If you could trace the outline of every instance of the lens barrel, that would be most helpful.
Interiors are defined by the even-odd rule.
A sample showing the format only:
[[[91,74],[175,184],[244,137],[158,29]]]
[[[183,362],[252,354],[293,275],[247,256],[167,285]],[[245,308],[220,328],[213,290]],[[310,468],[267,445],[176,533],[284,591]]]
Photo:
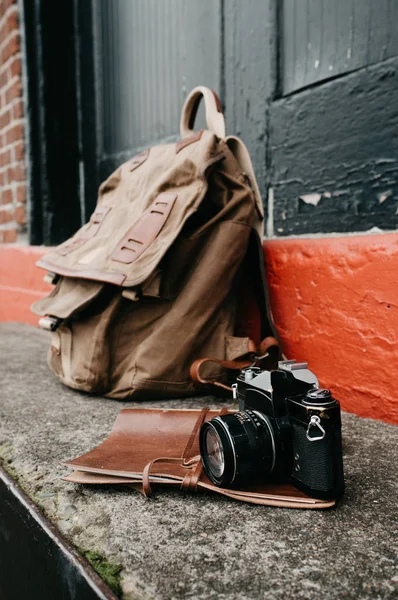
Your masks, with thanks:
[[[275,438],[272,424],[268,417],[259,411],[246,410],[235,413],[216,417],[202,425],[200,432],[200,451],[205,472],[211,481],[218,486],[236,485],[247,480],[252,480],[270,474],[274,468],[276,455],[275,450]]]

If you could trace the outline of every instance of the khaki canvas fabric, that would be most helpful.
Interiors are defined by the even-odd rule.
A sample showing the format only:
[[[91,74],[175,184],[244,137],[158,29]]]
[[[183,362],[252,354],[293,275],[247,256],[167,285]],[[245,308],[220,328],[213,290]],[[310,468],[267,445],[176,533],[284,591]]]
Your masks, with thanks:
[[[198,389],[188,373],[193,360],[207,356],[229,361],[244,356],[253,350],[253,343],[242,329],[236,334],[236,298],[248,249],[262,234],[262,209],[254,174],[248,177],[245,167],[252,173],[250,159],[244,145],[236,138],[225,138],[224,120],[214,93],[206,88],[195,88],[183,107],[181,124],[182,138],[179,142],[149,148],[121,166],[100,186],[97,206],[90,220],[71,238],[44,256],[37,264],[57,276],[57,283],[49,296],[34,303],[31,309],[41,317],[51,316],[54,327],[48,363],[56,375],[70,387],[115,398],[151,396],[174,397],[195,393]],[[191,129],[201,97],[205,98],[209,129],[195,132]],[[207,363],[203,368],[207,380],[220,380],[223,375],[219,365]],[[271,322],[263,316],[261,336],[274,334]],[[261,263],[253,277],[262,278]]]

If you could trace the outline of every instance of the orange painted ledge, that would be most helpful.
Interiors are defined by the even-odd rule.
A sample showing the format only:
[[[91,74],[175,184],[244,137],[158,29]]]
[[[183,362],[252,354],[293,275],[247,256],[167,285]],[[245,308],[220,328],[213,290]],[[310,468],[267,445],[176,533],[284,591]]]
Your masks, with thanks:
[[[375,418],[398,424],[398,400],[395,396],[395,382],[398,376],[398,235],[392,234],[353,236],[313,239],[286,239],[265,241],[264,248],[272,308],[284,351],[287,356],[306,361],[319,378],[321,385],[332,389],[344,409],[362,416]],[[43,280],[44,271],[35,267],[35,263],[45,252],[46,248],[11,245],[0,246],[0,320],[37,324],[37,317],[29,311],[30,304],[51,289]]]
[[[43,281],[44,271],[36,267],[35,263],[46,251],[45,247],[26,246],[10,244],[0,245],[0,321],[16,321],[36,325],[39,319],[30,310],[30,306],[33,302],[51,291],[51,286]]]

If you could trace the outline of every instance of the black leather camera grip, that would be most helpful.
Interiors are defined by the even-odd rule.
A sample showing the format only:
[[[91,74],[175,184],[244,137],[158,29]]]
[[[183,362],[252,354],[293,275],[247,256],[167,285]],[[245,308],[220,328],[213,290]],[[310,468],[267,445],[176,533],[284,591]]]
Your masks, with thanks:
[[[316,441],[310,441],[307,437],[307,426],[295,420],[292,424],[293,458],[292,482],[300,489],[315,496],[325,499],[338,497],[343,493],[344,487],[341,435],[341,428],[328,427],[324,438]]]

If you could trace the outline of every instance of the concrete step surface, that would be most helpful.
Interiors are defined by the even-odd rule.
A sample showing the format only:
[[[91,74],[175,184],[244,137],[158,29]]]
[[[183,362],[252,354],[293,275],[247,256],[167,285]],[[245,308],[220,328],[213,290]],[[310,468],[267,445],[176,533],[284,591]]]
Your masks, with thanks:
[[[343,420],[344,461],[347,493],[335,510],[309,511],[256,506],[206,494],[188,495],[175,491],[159,491],[149,500],[126,488],[73,486],[60,479],[67,471],[60,463],[91,449],[107,436],[119,411],[137,404],[92,397],[65,388],[49,371],[45,362],[50,335],[31,326],[7,323],[0,325],[0,460],[24,491],[70,543],[81,550],[102,573],[99,563],[114,566],[115,591],[125,599],[162,600],[189,598],[200,599],[283,599],[398,598],[397,535],[398,427],[344,413]],[[221,401],[214,398],[139,403],[144,406],[197,408],[205,405],[220,406]]]

